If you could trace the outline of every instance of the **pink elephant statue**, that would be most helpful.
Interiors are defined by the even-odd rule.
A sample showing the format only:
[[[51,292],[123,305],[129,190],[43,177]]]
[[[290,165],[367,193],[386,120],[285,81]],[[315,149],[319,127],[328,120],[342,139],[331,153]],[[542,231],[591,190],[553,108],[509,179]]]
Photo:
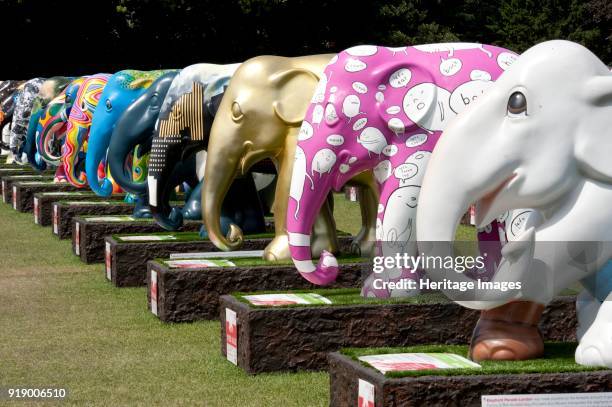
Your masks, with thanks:
[[[454,117],[477,100],[518,56],[514,52],[495,46],[469,43],[441,43],[393,48],[368,45],[355,46],[340,53],[329,62],[319,83],[299,133],[287,212],[287,227],[292,258],[296,267],[303,277],[314,284],[325,285],[334,281],[338,273],[338,262],[331,253],[324,252],[316,266],[311,259],[310,233],[316,215],[331,189],[338,191],[351,178],[364,170],[373,170],[380,189],[376,236],[378,253],[386,256],[407,253],[416,256],[416,212],[421,184],[429,158],[442,132]],[[406,278],[418,280],[418,270],[400,267],[386,269],[380,274],[371,274],[385,281],[395,281]],[[495,224],[479,233],[479,241],[493,241],[499,251],[503,225]],[[398,294],[389,289],[365,285],[362,295],[383,297]],[[499,256],[491,256],[487,261],[494,263]],[[491,157],[500,152],[490,151]]]

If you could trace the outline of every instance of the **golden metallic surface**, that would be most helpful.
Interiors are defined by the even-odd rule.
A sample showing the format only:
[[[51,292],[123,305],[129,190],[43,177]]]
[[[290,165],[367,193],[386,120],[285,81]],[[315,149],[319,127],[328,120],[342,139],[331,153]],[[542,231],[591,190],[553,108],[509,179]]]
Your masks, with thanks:
[[[191,92],[182,95],[174,104],[168,118],[159,121],[159,137],[177,137],[185,128],[189,127],[191,131],[191,140],[196,141],[204,139],[204,114],[203,110],[204,100],[204,89],[202,84],[198,82],[193,82]]]
[[[298,132],[320,77],[333,54],[290,58],[273,56],[260,56],[247,61],[240,66],[232,78],[217,112],[210,134],[206,166],[206,181],[202,193],[203,216],[210,239],[220,250],[237,250],[243,242],[242,231],[236,226],[226,238],[221,234],[219,221],[221,204],[234,178],[247,172],[250,166],[269,157],[276,165],[278,176],[273,207],[275,226],[275,237],[264,251],[264,258],[268,260],[291,260],[286,231],[286,215]],[[356,176],[355,183],[363,187],[361,204],[363,225],[356,244],[364,253],[370,250],[374,237],[378,198],[378,190],[370,171]],[[322,249],[337,252],[337,243],[335,226],[330,207],[325,204],[315,224],[313,236],[313,254],[318,255]]]

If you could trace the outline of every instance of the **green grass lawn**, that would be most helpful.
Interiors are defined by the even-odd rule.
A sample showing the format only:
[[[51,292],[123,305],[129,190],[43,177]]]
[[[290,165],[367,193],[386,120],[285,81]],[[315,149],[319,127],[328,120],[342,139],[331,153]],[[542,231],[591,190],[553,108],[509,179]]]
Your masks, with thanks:
[[[324,406],[329,404],[329,386],[327,373],[267,374],[248,376],[221,356],[219,321],[210,321],[187,324],[163,324],[147,311],[145,288],[115,288],[105,280],[103,264],[85,265],[72,254],[69,240],[59,240],[53,237],[49,229],[34,225],[31,214],[18,214],[6,204],[0,204],[0,228],[3,232],[0,249],[0,386],[37,387],[63,387],[69,390],[68,401],[61,405],[114,405],[301,406]],[[335,208],[338,229],[355,234],[359,230],[360,218],[358,205],[347,201],[338,194]]]
[[[4,231],[0,244],[0,345],[0,386],[54,386],[67,388],[70,394],[65,405],[165,405],[248,406],[327,406],[329,402],[329,381],[326,372],[249,375],[225,360],[220,351],[220,328],[217,320],[186,324],[163,324],[147,311],[145,288],[115,288],[105,280],[103,264],[85,265],[72,254],[69,240],[61,241],[53,237],[49,229],[34,225],[31,214],[19,214],[5,204],[0,204],[0,229]],[[355,232],[359,229],[359,210],[357,205],[337,196],[338,229]]]

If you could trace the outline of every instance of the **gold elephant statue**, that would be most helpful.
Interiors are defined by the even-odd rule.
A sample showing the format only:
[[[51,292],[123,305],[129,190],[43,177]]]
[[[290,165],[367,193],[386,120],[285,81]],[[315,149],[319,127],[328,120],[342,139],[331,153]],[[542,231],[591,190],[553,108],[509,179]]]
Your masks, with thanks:
[[[286,217],[294,159],[300,127],[324,69],[334,54],[299,57],[259,56],[246,61],[236,70],[222,99],[211,129],[205,172],[205,180],[202,196],[203,217],[210,239],[219,249],[227,251],[240,249],[244,235],[238,226],[232,225],[226,238],[221,232],[219,218],[221,205],[231,183],[238,176],[246,174],[254,164],[269,158],[276,167],[278,175],[272,209],[275,223],[275,237],[264,251],[264,260],[291,260],[286,229]],[[360,201],[362,217],[362,228],[353,243],[352,250],[364,254],[372,252],[374,239],[378,196],[378,187],[371,172],[358,174],[351,180],[352,184],[361,187]],[[338,252],[338,246],[335,223],[329,201],[322,209],[314,225],[312,248],[316,256],[323,250]]]

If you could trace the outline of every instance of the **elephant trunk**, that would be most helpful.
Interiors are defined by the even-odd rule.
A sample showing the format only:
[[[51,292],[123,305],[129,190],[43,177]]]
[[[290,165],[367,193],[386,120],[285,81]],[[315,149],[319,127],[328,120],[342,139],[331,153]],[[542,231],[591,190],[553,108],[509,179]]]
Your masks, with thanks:
[[[107,158],[111,175],[116,182],[127,192],[137,195],[143,195],[147,193],[147,183],[134,181],[132,174],[125,165],[127,159],[130,153],[135,149],[137,145],[142,145],[141,143],[146,142],[147,134],[142,132],[136,137],[126,142],[125,137],[117,137],[117,130],[113,133],[108,150]],[[148,148],[145,148],[140,151],[141,155],[145,154]],[[117,124],[117,129],[119,128],[120,123]],[[149,143],[150,146],[150,138]]]
[[[30,119],[27,131],[26,140],[24,150],[25,154],[26,152],[27,159],[33,169],[41,172],[45,170],[47,166],[45,162],[37,155],[36,140],[36,133],[38,126],[38,122],[44,110],[42,109],[38,111],[33,113],[32,112]]]
[[[241,229],[235,224],[231,224],[227,238],[221,233],[221,209],[223,202],[234,179],[237,172],[239,153],[231,154],[222,154],[209,149],[207,156],[206,169],[206,176],[202,196],[202,202],[205,226],[206,226],[209,238],[215,246],[224,251],[230,251],[237,250],[242,246],[243,240],[243,234]]]
[[[85,162],[86,172],[88,181],[91,188],[97,195],[106,197],[111,195],[113,191],[113,186],[111,181],[105,176],[99,180],[98,177],[98,168],[100,167],[100,163],[103,161],[106,150],[106,145],[101,141],[108,140],[110,136],[111,129],[107,129],[101,130],[102,134],[98,134],[98,129],[92,126],[90,133],[90,140],[94,140],[91,136],[95,133],[95,140],[101,143],[101,145],[95,145],[90,143]],[[105,170],[102,174],[106,174]]]
[[[81,154],[81,148],[87,135],[88,129],[79,126],[76,128],[70,125],[67,131],[65,142],[62,149],[62,159],[66,178],[71,185],[80,188],[84,188],[87,182],[83,177],[82,166],[83,154]]]
[[[61,149],[54,151],[51,141],[58,134],[64,134],[65,138],[66,127],[66,123],[64,119],[58,116],[54,118],[42,127],[42,129],[39,129],[36,135],[36,141],[38,154],[42,157],[43,160],[52,165],[60,165],[61,155]],[[60,155],[53,155],[60,151]]]
[[[181,211],[170,206],[170,196],[172,189],[176,184],[172,175],[177,173],[176,168],[182,166],[181,158],[182,146],[180,137],[154,137],[149,162],[149,172],[147,180],[148,184],[150,209],[153,216],[159,225],[168,230],[176,230],[183,225],[183,217]]]
[[[453,151],[457,147],[456,140],[462,136],[454,132],[454,128],[449,128],[442,137],[432,155],[424,178],[419,196],[417,219],[417,236],[419,252],[432,259],[426,268],[427,277],[440,282],[449,281],[462,284],[475,283],[466,273],[472,274],[474,270],[458,271],[434,259],[446,259],[454,257],[454,247],[455,233],[461,218],[475,200],[476,202],[478,226],[484,227],[490,219],[478,213],[483,204],[494,198],[497,190],[485,187],[485,180],[495,180],[490,184],[497,185],[496,179],[504,176],[505,172],[496,168],[495,171],[487,171],[475,160],[455,158],[466,156]],[[532,230],[516,241],[508,243],[500,250],[499,241],[479,241],[482,262],[485,268],[497,268],[485,272],[492,277],[489,281],[504,283],[520,281],[522,274],[512,270],[526,270],[531,259],[533,235]],[[489,309],[500,305],[514,298],[516,294],[513,290],[504,291],[490,290],[468,290],[464,292],[451,289],[443,289],[442,292],[450,299],[468,308],[481,309]],[[478,152],[488,158],[487,149],[482,149]],[[470,177],[457,178],[457,174],[470,174]],[[494,262],[489,259],[499,259]]]
[[[339,272],[339,266],[337,260],[333,254],[325,250],[321,254],[318,264],[316,265],[312,262],[311,234],[315,220],[331,189],[330,185],[323,184],[321,177],[317,181],[317,176],[313,176],[314,180],[305,172],[305,177],[296,175],[295,167],[291,187],[291,191],[287,213],[287,227],[290,253],[293,261],[300,275],[310,282],[317,285],[327,285],[335,281]],[[303,191],[296,195],[295,191]]]

